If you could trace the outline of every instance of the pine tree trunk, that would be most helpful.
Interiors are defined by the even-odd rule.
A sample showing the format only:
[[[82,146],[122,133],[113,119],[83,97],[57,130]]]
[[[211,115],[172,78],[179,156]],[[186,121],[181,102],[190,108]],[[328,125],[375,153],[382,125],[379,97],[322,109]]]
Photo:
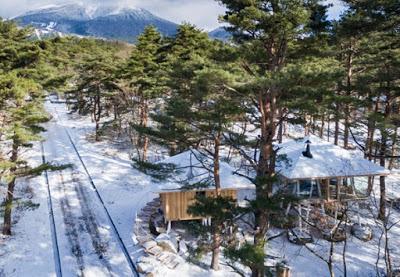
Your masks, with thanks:
[[[323,137],[325,126],[325,114],[323,114],[321,119],[321,123],[319,136],[322,140],[323,138]]]
[[[317,127],[316,120],[315,116],[310,116],[310,127],[312,131],[311,133],[313,134],[317,133],[316,132]]]
[[[219,132],[214,139],[214,148],[213,165],[213,169],[214,181],[215,185],[216,197],[220,197],[221,195],[220,169],[220,164],[219,162],[220,154],[219,155],[221,141],[221,135]],[[212,253],[211,268],[216,271],[220,269],[219,262],[220,253],[221,235],[219,231],[220,227],[218,222],[213,221],[213,242]]]
[[[380,176],[380,199],[379,210],[378,219],[384,221],[386,216],[386,193],[385,180],[385,176]]]
[[[397,136],[398,128],[395,128],[395,132],[394,132],[392,144],[391,151],[390,150],[391,157],[389,161],[388,168],[390,170],[392,170],[394,166],[395,158],[394,158],[396,155],[396,150]]]
[[[147,128],[148,122],[148,105],[143,95],[141,95],[139,112],[140,122],[140,127],[145,128]],[[149,141],[148,137],[140,132],[139,133],[137,140],[137,144],[141,149],[142,147],[142,154],[140,158],[143,162],[147,160],[147,156]]]
[[[283,127],[283,136],[288,137],[288,123],[285,119]]]
[[[328,142],[330,141],[331,129],[330,115],[328,115],[327,128],[327,138]]]
[[[265,236],[267,229],[268,223],[268,219],[267,215],[265,211],[256,211],[255,216],[256,220],[255,221],[257,228],[255,231],[254,243],[258,250],[259,249],[261,250],[259,251],[264,251],[266,243]],[[250,276],[259,277],[263,277],[265,272],[264,262],[263,262],[256,265],[252,268],[252,275]]]
[[[9,236],[11,235],[12,215],[12,209],[14,192],[15,184],[15,178],[14,178],[8,183],[7,190],[7,195],[5,201],[4,221],[3,230],[2,232],[4,236],[5,235]]]
[[[368,177],[368,184],[367,191],[367,195],[370,196],[372,192],[374,184],[374,177]]]
[[[220,161],[219,163],[220,155],[219,153],[220,149],[221,139],[221,135],[219,134],[218,133],[214,139],[214,151],[213,162],[214,164],[213,169],[214,179],[217,196],[219,196],[221,195],[221,191],[220,172]]]
[[[308,115],[305,115],[304,119],[305,123],[304,130],[304,136],[309,136],[310,134],[310,127],[311,123],[310,118]]]
[[[366,141],[365,151],[365,155],[364,155],[366,159],[372,160],[373,144],[373,139],[375,131],[375,127],[374,129],[373,124],[372,122],[368,124],[367,136]]]
[[[346,111],[346,113],[344,123],[344,128],[343,143],[343,147],[346,149],[348,149],[349,145],[349,131],[350,125],[349,116]],[[346,110],[348,111],[347,107]]]
[[[12,177],[12,179],[8,184],[7,189],[7,193],[5,201],[4,222],[2,231],[3,235],[11,235],[12,217],[12,209],[15,184],[16,178]],[[18,142],[16,138],[14,136],[13,141],[12,152],[10,160],[12,163],[16,163],[18,159]],[[13,176],[15,173],[18,167],[14,166],[10,169],[10,174]]]
[[[368,131],[371,133],[367,135],[369,136],[368,146],[368,150],[367,148],[368,154],[368,159],[372,161],[374,149],[374,137],[376,129],[376,123],[373,119],[369,118],[369,122]],[[376,101],[374,111],[376,113],[378,113],[379,109],[379,101],[380,100]],[[378,96],[378,99],[382,98],[381,97],[380,93]]]
[[[335,118],[335,123],[334,138],[334,144],[337,145],[338,145],[339,137],[339,118],[337,114]]]
[[[365,159],[369,158],[370,149],[372,145],[373,135],[373,121],[370,116],[370,115],[372,111],[372,105],[368,105],[367,110],[366,110],[368,118],[367,129],[367,137],[365,143],[365,148],[364,157]]]
[[[346,63],[347,74],[346,87],[346,96],[349,98],[351,97],[352,91],[353,68],[353,58],[354,52],[353,54],[354,43],[353,38],[350,38],[349,46],[349,50]],[[348,98],[347,100],[348,102],[345,104],[344,109],[345,120],[344,123],[344,148],[348,150],[349,144],[349,139],[350,117],[351,109]]]
[[[259,151],[260,149],[260,154],[258,163],[256,180],[258,180],[256,187],[256,200],[261,201],[271,196],[272,192],[272,178],[275,172],[275,153],[273,147],[273,140],[276,133],[276,98],[275,93],[261,93],[260,94],[259,100],[261,116],[261,133]],[[254,211],[255,219],[255,227],[254,244],[256,248],[261,249],[260,251],[264,251],[265,243],[265,236],[268,229],[269,221],[269,215],[267,210],[259,208]],[[260,261],[259,263],[254,265],[252,269],[252,276],[256,276],[259,277],[264,276],[265,269],[264,268],[264,261]],[[272,92],[274,91],[274,88],[270,88]]]
[[[280,121],[278,131],[278,142],[281,143],[282,143],[283,137],[284,121],[282,111],[282,110],[281,108],[279,114],[280,118]]]
[[[385,176],[380,176],[380,201],[378,219],[384,221],[386,217],[386,193]],[[386,130],[382,128],[381,133],[381,143],[380,147],[379,156],[380,165],[385,168],[385,161],[387,149],[388,138],[388,134]],[[384,118],[384,122],[386,123],[390,117],[391,115],[390,95],[388,93],[386,96],[386,100]],[[390,87],[389,83],[386,87]]]
[[[143,107],[142,122],[142,126],[143,128],[147,128],[148,122],[148,107],[146,102],[145,102]],[[143,138],[143,153],[142,160],[145,161],[147,160],[147,156],[149,141],[149,139],[147,135],[146,134]]]
[[[94,110],[93,114],[95,122],[95,139],[96,141],[100,141],[100,133],[99,135],[100,127],[100,122],[102,110],[101,109],[101,103],[100,88],[98,88],[94,101],[95,101],[94,106]]]
[[[178,151],[178,147],[176,143],[174,142],[172,142],[169,146],[169,154],[170,156],[174,156],[176,155]]]
[[[386,193],[385,176],[380,176],[380,199],[379,210],[378,219],[383,220],[381,221],[385,220],[386,214]],[[384,131],[382,134],[382,138],[380,150],[380,165],[385,168],[385,157],[387,140],[387,136]]]
[[[220,270],[219,259],[220,261],[220,252],[221,236],[219,232],[217,231],[215,231],[213,235],[213,247],[212,254],[211,267],[212,269],[217,271]]]
[[[79,92],[78,95],[77,106],[78,110],[78,114],[83,115],[84,113],[85,99],[84,101],[83,93]]]

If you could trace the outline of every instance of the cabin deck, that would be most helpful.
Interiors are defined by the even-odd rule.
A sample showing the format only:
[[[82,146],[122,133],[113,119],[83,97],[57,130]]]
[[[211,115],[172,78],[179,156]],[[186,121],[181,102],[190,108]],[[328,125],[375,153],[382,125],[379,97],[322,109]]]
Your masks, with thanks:
[[[316,179],[294,180],[284,180],[280,185],[284,193],[289,193],[298,197],[303,201],[319,202],[323,201],[328,202],[340,201],[338,202],[350,201],[365,200],[368,196],[367,190],[368,186],[368,177],[351,177],[347,178]]]

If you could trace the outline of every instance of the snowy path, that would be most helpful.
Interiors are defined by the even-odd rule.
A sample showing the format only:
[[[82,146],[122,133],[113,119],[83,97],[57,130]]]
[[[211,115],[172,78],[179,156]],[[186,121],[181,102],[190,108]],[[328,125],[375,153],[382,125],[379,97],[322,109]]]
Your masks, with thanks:
[[[141,247],[135,245],[132,239],[135,215],[149,202],[158,196],[156,192],[162,189],[163,184],[154,181],[148,176],[132,167],[132,162],[127,149],[120,150],[108,140],[95,142],[90,138],[94,131],[94,126],[89,117],[84,117],[69,113],[64,105],[47,103],[47,109],[55,118],[52,123],[46,126],[49,134],[48,141],[55,148],[62,147],[51,151],[58,151],[61,155],[53,157],[55,162],[66,163],[72,163],[77,166],[74,170],[78,170],[81,174],[85,173],[89,174],[110,215],[133,262],[144,253]],[[185,262],[173,271],[166,268],[159,268],[160,272],[157,276],[170,277],[183,276],[205,277],[203,276],[224,277],[238,276],[234,273],[227,271],[213,272]],[[73,153],[74,147],[68,139],[67,131],[79,155]],[[75,271],[79,270],[76,261],[68,261],[75,266]],[[62,259],[63,273],[67,264]],[[80,180],[84,182],[88,181],[88,175]],[[80,157],[85,167],[78,162]],[[85,184],[85,188],[94,189],[89,187]],[[116,138],[117,144],[121,143]],[[93,210],[98,210],[90,205]],[[127,276],[122,274],[119,276]]]
[[[49,181],[53,202],[53,206],[61,262],[62,276],[135,276],[135,272],[129,259],[126,255],[126,250],[119,237],[106,209],[90,181],[78,154],[73,146],[64,126],[59,125],[55,114],[55,120],[47,124],[46,140],[44,146],[46,161],[61,164],[71,164],[72,168],[59,172],[48,173]]]

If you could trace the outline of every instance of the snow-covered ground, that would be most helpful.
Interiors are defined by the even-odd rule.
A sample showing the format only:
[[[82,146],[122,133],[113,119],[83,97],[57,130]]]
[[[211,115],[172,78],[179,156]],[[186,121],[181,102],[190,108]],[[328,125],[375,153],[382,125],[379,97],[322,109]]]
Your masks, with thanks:
[[[55,276],[55,270],[53,254],[53,248],[51,236],[49,229],[50,226],[48,213],[47,194],[44,177],[40,176],[32,179],[18,179],[16,186],[16,193],[15,197],[19,199],[17,204],[14,208],[14,215],[13,222],[18,222],[12,228],[13,236],[8,238],[0,238],[0,276],[32,276],[33,271],[39,276]],[[35,144],[34,148],[23,154],[29,159],[32,165],[39,165],[42,160],[40,148],[40,144]],[[2,187],[1,196],[3,197],[5,190],[4,186]]]
[[[59,172],[49,173],[49,177],[63,276],[76,276],[83,272],[85,276],[134,276],[117,236],[119,234],[133,262],[140,254],[140,248],[133,243],[132,235],[135,216],[145,204],[157,196],[155,192],[160,190],[161,183],[152,182],[151,178],[133,168],[127,151],[111,146],[109,141],[95,143],[91,138],[95,126],[88,118],[68,114],[64,104],[55,104],[47,103],[47,109],[53,116],[53,120],[46,125],[44,148],[47,161],[62,164],[71,164],[72,168]],[[46,182],[44,176],[27,180],[19,180],[17,188],[22,200],[29,196],[28,187],[32,190],[31,201],[40,205],[34,209],[20,209],[15,214],[18,220],[14,227],[14,236],[0,240],[0,276],[56,276],[51,230],[50,226]],[[267,249],[268,254],[285,259],[293,271],[293,276],[328,276],[327,265],[303,247],[290,244],[284,236],[269,242]],[[379,231],[376,227],[374,240],[366,243],[351,236],[348,242],[347,255],[348,276],[376,276],[375,265],[378,249]],[[235,276],[228,268],[218,272],[213,272],[185,262],[174,270],[163,270],[161,276]],[[396,246],[400,240],[400,225],[391,230],[391,242],[393,246],[393,264],[400,265],[400,250]],[[388,180],[388,191],[391,196],[400,198],[400,175],[392,175]],[[106,213],[72,144],[71,139],[79,153],[117,230],[117,234],[113,229]],[[335,273],[339,276],[343,275],[341,260],[342,244],[337,244],[335,251]],[[41,162],[41,151],[38,143],[28,154],[31,161],[37,164]],[[317,248],[324,253],[329,244],[325,241],[318,241]],[[367,210],[362,220],[372,225],[376,225]],[[393,218],[400,218],[400,214],[394,211]],[[381,260],[380,267],[385,266]]]

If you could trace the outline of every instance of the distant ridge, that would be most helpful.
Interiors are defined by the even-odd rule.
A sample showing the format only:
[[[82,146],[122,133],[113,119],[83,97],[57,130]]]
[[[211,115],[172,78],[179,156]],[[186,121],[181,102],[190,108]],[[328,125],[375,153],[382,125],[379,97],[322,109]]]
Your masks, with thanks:
[[[227,31],[226,31],[224,27],[220,27],[213,30],[210,33],[209,31],[209,36],[214,39],[222,40],[223,41],[227,41],[231,39],[232,38],[231,34]]]
[[[68,35],[74,35],[82,37],[86,36],[114,40],[119,40],[134,43],[138,35],[142,33],[146,26],[152,25],[156,27],[160,33],[166,36],[173,36],[176,32],[178,25],[172,22],[159,17],[144,9],[133,7],[114,5],[97,6],[72,3],[73,4],[55,5],[48,5],[41,8],[30,11],[14,18],[21,26],[33,26],[35,29],[35,33],[38,38]],[[218,39],[224,41],[228,41],[232,36],[222,27],[209,32],[209,36],[214,39]]]
[[[53,5],[28,12],[20,16],[14,18],[20,25],[25,26],[30,25],[37,29],[37,32],[43,35],[66,34],[71,34],[81,36],[89,36],[114,40],[120,40],[130,42],[135,42],[137,36],[142,33],[146,26],[151,25],[155,26],[163,35],[170,36],[176,33],[177,24],[156,16],[144,9],[128,7],[121,7],[117,5],[97,6],[87,6],[80,4],[67,4],[59,6]]]

